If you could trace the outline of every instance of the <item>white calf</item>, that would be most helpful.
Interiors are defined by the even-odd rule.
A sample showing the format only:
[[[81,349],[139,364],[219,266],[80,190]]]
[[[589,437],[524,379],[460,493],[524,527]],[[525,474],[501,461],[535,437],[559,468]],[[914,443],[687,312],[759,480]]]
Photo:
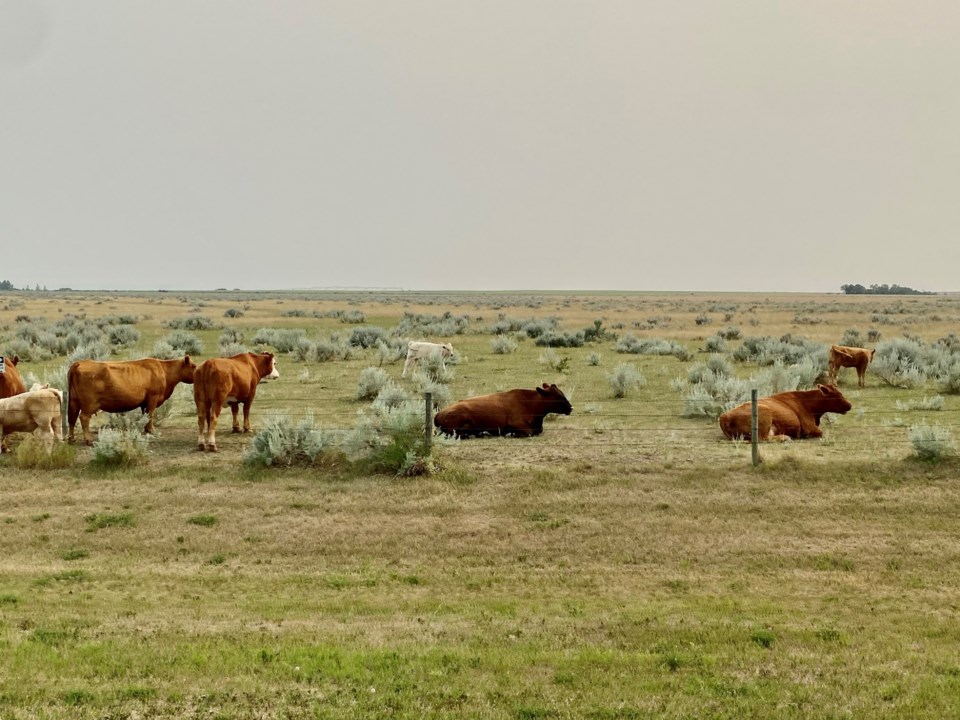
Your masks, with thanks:
[[[62,439],[61,424],[61,416],[62,394],[60,390],[52,388],[43,388],[29,391],[9,398],[0,399],[0,452],[7,449],[6,436],[14,432],[28,432],[39,430],[51,448],[53,439]]]
[[[408,350],[401,377],[405,377],[410,366],[414,362],[420,359],[429,358],[433,353],[438,352],[441,358],[441,364],[445,367],[442,359],[453,356],[453,346],[449,343],[440,344],[420,341],[411,341],[408,345]]]

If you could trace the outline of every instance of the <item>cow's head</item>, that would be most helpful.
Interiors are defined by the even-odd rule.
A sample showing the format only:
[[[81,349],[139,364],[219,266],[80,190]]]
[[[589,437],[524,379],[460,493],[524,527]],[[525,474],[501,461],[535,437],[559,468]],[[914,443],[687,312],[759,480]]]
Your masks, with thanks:
[[[846,399],[838,388],[834,385],[826,385],[820,384],[816,386],[820,394],[817,397],[817,404],[816,411],[822,414],[828,412],[843,414],[847,413],[852,407],[851,403]]]
[[[547,401],[547,412],[568,415],[572,413],[572,406],[566,397],[556,384],[549,384],[545,383],[540,387],[536,388],[536,391],[540,397]]]
[[[191,359],[189,355],[185,355],[182,360],[178,368],[178,381],[183,383],[192,384],[194,381],[194,376],[197,366],[195,362]]]
[[[269,370],[264,374],[261,370],[261,381],[272,379],[278,379],[280,376],[276,366],[274,355],[270,352],[266,352],[259,354],[263,361],[266,369]]]
[[[453,357],[453,347],[451,343],[442,343],[441,346],[442,357]]]

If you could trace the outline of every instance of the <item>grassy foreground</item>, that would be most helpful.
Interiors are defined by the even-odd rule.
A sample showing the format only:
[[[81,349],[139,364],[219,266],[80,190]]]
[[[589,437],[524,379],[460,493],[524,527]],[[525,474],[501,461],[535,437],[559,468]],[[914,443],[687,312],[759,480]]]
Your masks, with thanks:
[[[432,479],[321,479],[299,471],[212,479],[197,472],[95,477],[7,470],[0,481],[3,581],[0,597],[0,716],[13,718],[244,717],[951,717],[960,711],[957,512],[956,466],[898,463],[813,466],[789,458],[754,469],[593,467],[541,468],[489,473],[452,464]]]
[[[958,462],[923,463],[913,458],[905,426],[923,422],[955,426],[960,399],[950,394],[936,412],[904,407],[937,389],[885,387],[871,372],[863,390],[847,370],[840,383],[855,411],[829,422],[827,439],[763,447],[764,464],[752,469],[749,448],[722,440],[714,420],[680,417],[684,399],[670,384],[693,364],[672,357],[620,356],[612,343],[557,350],[565,369],[544,363],[545,350],[526,340],[510,355],[493,354],[489,332],[450,337],[461,356],[451,388],[453,398],[555,380],[571,395],[575,414],[549,422],[543,436],[527,440],[488,438],[437,448],[438,474],[416,478],[358,474],[335,468],[249,471],[241,460],[250,439],[220,432],[221,454],[198,454],[189,388],[179,389],[146,466],[114,471],[94,470],[84,447],[66,470],[20,470],[9,457],[0,458],[0,718],[771,718],[940,718],[960,716],[960,550]],[[391,328],[405,311],[469,313],[477,328],[499,316],[559,317],[563,328],[579,329],[599,318],[617,331],[677,339],[695,353],[718,328],[734,324],[755,335],[802,334],[822,342],[838,342],[847,328],[880,329],[886,339],[908,332],[930,341],[956,329],[960,297],[856,298],[805,296],[583,295],[348,298],[125,295],[45,297],[21,296],[0,306],[0,330],[16,332],[19,316],[135,314],[142,339],[129,355],[148,352],[174,318],[198,312],[252,334],[260,327],[304,327],[312,336],[345,328],[336,319],[290,316],[287,310],[363,309],[367,323]],[[258,393],[253,425],[274,414],[313,416],[332,427],[349,423],[362,404],[353,397],[360,371],[378,362],[372,350],[348,360],[319,363],[280,358],[281,379]],[[615,364],[635,363],[648,382],[615,400],[607,378]],[[20,364],[39,378],[64,362],[59,358]],[[198,331],[211,357],[221,329]],[[401,360],[384,367],[399,382]],[[227,322],[225,312],[238,307],[245,315]]]

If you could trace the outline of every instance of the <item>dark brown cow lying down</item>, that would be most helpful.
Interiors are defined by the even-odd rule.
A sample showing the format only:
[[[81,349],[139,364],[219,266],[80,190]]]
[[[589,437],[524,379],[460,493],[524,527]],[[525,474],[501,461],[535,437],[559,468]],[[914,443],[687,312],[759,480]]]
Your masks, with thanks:
[[[3,365],[4,370],[0,375],[0,399],[12,396],[26,392],[26,388],[17,367],[19,360],[18,356],[9,357],[5,356]]]
[[[534,390],[518,389],[469,398],[453,404],[437,413],[434,420],[436,427],[443,433],[460,437],[478,436],[487,433],[493,435],[514,435],[520,437],[527,437],[541,434],[543,430],[543,421],[546,414],[555,413],[569,415],[573,408],[563,393],[557,386],[544,384]]]
[[[126,361],[105,361],[83,360],[73,362],[68,371],[68,409],[69,441],[73,441],[76,422],[79,416],[86,444],[91,445],[93,439],[89,425],[91,417],[100,411],[112,413],[126,412],[139,408],[150,417],[144,431],[150,434],[153,430],[154,411],[169,398],[179,383],[192,384],[196,365],[188,355],[181,358],[166,360],[150,358]]]
[[[842,414],[848,413],[852,406],[834,385],[818,385],[815,390],[785,392],[758,399],[758,440],[783,440],[791,438],[818,438],[823,435],[819,425],[822,416],[828,412]],[[741,437],[749,439],[751,435],[751,403],[747,402],[724,413],[719,417],[720,428],[729,439]]]
[[[834,345],[829,349],[828,364],[828,374],[831,382],[836,383],[839,375],[840,369],[844,367],[856,368],[859,387],[865,387],[865,371],[872,360],[876,351],[853,347]]]

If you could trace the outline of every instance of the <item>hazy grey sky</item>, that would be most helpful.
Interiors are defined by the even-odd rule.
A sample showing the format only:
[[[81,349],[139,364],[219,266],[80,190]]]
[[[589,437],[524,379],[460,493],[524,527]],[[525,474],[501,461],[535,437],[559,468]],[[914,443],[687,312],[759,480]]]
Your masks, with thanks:
[[[929,290],[960,290],[960,3],[952,1],[467,0],[0,0],[0,279],[55,288],[178,289],[385,286],[417,289],[838,290],[842,283],[896,283]]]

